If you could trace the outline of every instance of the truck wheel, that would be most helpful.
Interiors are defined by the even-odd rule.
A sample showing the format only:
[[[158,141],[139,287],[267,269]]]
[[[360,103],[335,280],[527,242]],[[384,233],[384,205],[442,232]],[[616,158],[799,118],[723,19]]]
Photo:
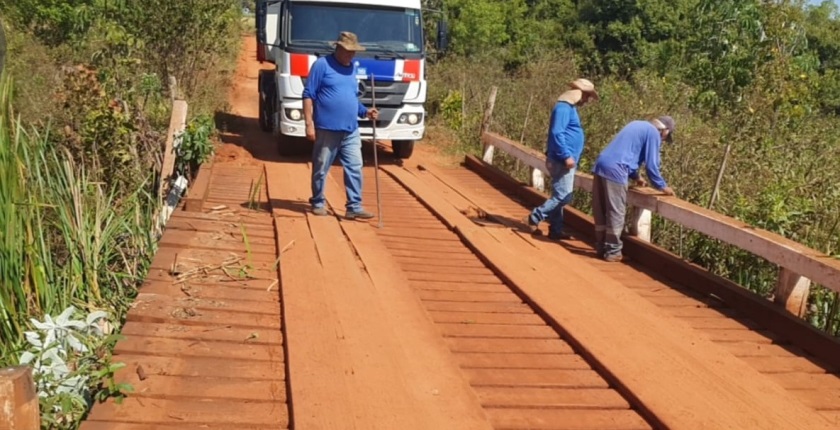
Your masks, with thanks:
[[[406,159],[410,158],[413,152],[415,141],[411,140],[397,140],[392,142],[392,146],[393,152],[396,157],[400,159]]]
[[[259,89],[259,120],[260,128],[265,132],[273,132],[273,119],[275,107],[275,99],[276,95],[274,77],[274,71],[262,70],[259,73],[258,85]]]

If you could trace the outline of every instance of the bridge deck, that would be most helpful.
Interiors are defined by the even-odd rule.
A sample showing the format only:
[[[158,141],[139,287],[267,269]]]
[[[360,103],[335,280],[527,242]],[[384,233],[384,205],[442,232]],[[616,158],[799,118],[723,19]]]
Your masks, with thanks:
[[[114,359],[128,364],[117,376],[137,390],[120,405],[112,401],[96,405],[82,429],[198,428],[463,429],[837,428],[840,424],[840,380],[836,373],[839,358],[823,353],[838,345],[772,307],[759,315],[744,300],[729,300],[697,286],[696,269],[665,255],[628,249],[628,260],[614,265],[594,258],[585,217],[569,211],[575,239],[560,244],[520,232],[521,220],[533,204],[518,185],[472,163],[471,168],[443,166],[425,149],[401,166],[392,163],[385,149],[380,152],[384,224],[344,220],[341,168],[336,166],[328,184],[328,201],[337,216],[317,217],[308,212],[309,166],[306,157],[284,158],[275,155],[273,137],[260,133],[254,119],[256,66],[243,58],[225,145],[212,171],[210,193],[200,213],[175,211],[148,279],[129,315]],[[365,203],[375,210],[374,170],[365,167]],[[794,334],[809,330],[808,351]],[[723,286],[726,282],[707,275],[702,282]]]

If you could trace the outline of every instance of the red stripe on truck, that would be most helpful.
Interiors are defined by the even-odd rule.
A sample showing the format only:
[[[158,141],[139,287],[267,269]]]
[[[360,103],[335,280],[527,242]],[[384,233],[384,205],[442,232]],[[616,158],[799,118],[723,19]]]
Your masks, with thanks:
[[[309,73],[309,56],[305,54],[290,54],[290,73],[292,76],[307,77]]]
[[[420,68],[421,64],[420,60],[405,60],[404,65],[402,80],[405,82],[416,81],[420,81]]]

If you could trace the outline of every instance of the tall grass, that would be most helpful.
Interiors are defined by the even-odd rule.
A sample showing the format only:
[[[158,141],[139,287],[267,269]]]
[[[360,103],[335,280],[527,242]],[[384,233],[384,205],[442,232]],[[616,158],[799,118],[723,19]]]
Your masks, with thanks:
[[[0,87],[0,367],[14,363],[30,318],[39,318],[45,314],[58,314],[70,304],[84,310],[107,309],[110,314],[121,318],[139,282],[143,277],[153,250],[152,217],[156,202],[146,190],[150,181],[140,180],[136,191],[118,194],[103,183],[94,181],[84,162],[73,159],[69,152],[52,143],[48,135],[26,130],[15,119],[10,106],[11,84],[4,78]]]

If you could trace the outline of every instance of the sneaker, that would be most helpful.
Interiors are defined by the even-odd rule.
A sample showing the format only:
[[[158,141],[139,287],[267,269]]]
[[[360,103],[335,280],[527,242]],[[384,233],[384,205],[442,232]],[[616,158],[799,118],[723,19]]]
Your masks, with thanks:
[[[531,219],[528,215],[523,221],[523,222],[526,226],[528,234],[529,233],[535,236],[540,236],[544,233],[539,229],[538,224],[534,224]]]
[[[312,209],[312,213],[317,216],[325,216],[329,215],[329,214],[328,210],[324,207],[317,207]]]
[[[374,214],[367,212],[363,210],[357,211],[347,211],[345,217],[350,220],[360,219],[365,220],[374,218],[375,216]]]
[[[571,235],[565,232],[556,233],[554,232],[550,232],[548,238],[549,236],[549,239],[557,241],[558,240],[568,240],[573,239]]]
[[[605,261],[610,262],[621,262],[622,260],[622,254],[608,254],[610,255],[606,255],[603,257]]]

